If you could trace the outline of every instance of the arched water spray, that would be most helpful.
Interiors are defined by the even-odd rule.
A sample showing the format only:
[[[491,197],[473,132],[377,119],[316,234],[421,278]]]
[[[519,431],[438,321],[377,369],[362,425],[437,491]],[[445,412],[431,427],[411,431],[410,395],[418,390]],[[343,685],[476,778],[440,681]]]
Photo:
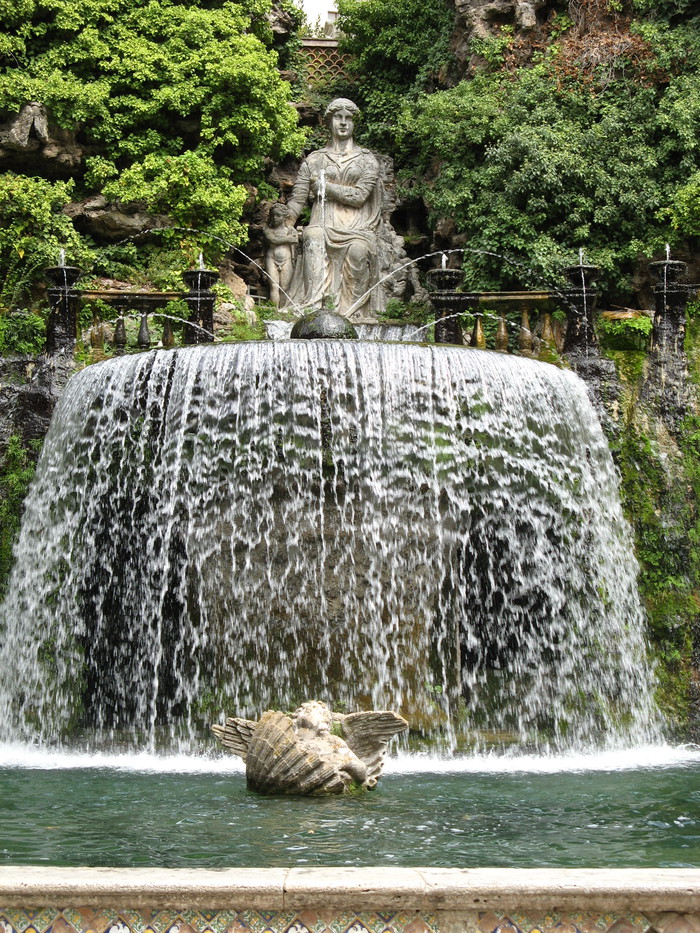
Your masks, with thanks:
[[[614,467],[584,386],[573,374],[531,361],[448,347],[326,341],[290,341],[159,351],[93,365],[70,380],[50,429],[27,505],[12,582],[0,621],[0,722],[4,738],[35,733],[54,739],[78,721],[104,732],[128,730],[152,743],[161,724],[173,734],[191,736],[222,709],[251,716],[270,706],[286,708],[311,695],[344,706],[397,707],[417,728],[440,728],[448,736],[507,730],[518,740],[540,747],[630,743],[653,736],[655,726],[630,537],[620,512]]]

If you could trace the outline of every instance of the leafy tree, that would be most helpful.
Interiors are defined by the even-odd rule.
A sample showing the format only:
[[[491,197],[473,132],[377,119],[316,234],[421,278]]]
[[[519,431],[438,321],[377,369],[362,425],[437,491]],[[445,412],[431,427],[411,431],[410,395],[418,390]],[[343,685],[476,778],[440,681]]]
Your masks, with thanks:
[[[265,159],[298,150],[303,140],[289,99],[290,89],[277,70],[278,57],[267,18],[272,0],[204,0],[198,3],[174,0],[0,0],[0,109],[13,114],[29,101],[40,101],[48,107],[54,120],[63,128],[79,127],[79,137],[88,155],[85,174],[74,195],[103,190],[111,199],[140,200],[152,211],[168,211],[178,223],[197,226],[236,244],[244,237],[241,214],[249,193],[245,186],[261,184]],[[56,200],[44,200],[44,211]]]
[[[467,254],[465,263],[473,288],[497,288],[556,281],[558,269],[574,259],[579,247],[584,247],[588,258],[603,268],[603,282],[615,293],[624,292],[640,256],[647,257],[660,250],[666,241],[680,241],[670,224],[667,210],[700,162],[695,126],[697,105],[694,75],[671,77],[665,87],[622,78],[595,89],[583,83],[563,82],[551,59],[511,74],[501,71],[482,73],[450,89],[424,96],[403,108],[398,133],[398,155],[403,164],[403,183],[424,197],[434,219],[452,217],[472,248],[488,252]],[[487,253],[507,253],[534,270],[532,280],[524,282],[522,269]]]
[[[342,50],[353,55],[351,69],[352,92],[364,113],[363,134],[368,143],[379,148],[390,148],[397,119],[404,101],[432,88],[444,81],[450,64],[449,41],[454,19],[454,8],[445,0],[339,0],[339,25],[344,35]]]

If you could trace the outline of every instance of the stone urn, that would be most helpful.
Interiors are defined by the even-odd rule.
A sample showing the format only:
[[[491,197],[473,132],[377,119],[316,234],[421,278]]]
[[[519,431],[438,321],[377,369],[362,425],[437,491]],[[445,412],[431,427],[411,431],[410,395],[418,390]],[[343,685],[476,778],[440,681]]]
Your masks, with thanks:
[[[64,265],[60,266],[48,267],[44,270],[46,278],[48,279],[52,286],[65,289],[69,289],[74,286],[82,274],[82,270],[78,267]]]
[[[358,335],[356,329],[348,319],[333,311],[327,310],[319,310],[308,313],[295,322],[290,335],[292,339],[357,339]]]
[[[455,292],[463,284],[464,278],[464,272],[460,269],[441,269],[429,269],[426,277],[429,290],[435,292]]]
[[[648,264],[648,268],[651,273],[656,276],[659,283],[675,283],[687,273],[687,264],[681,260],[670,260],[655,261]]]
[[[182,273],[182,277],[192,294],[204,292],[209,292],[219,278],[219,274],[217,271],[204,269],[198,269],[194,270],[189,270]]]
[[[581,263],[564,268],[565,273],[572,285],[577,288],[587,288],[593,285],[599,276],[600,270],[598,266]]]

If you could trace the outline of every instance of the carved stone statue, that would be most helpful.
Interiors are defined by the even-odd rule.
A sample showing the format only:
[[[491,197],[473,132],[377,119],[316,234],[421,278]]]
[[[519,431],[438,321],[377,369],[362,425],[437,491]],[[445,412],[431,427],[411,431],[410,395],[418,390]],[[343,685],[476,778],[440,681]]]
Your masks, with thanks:
[[[265,267],[270,285],[270,299],[277,307],[287,303],[286,297],[292,278],[298,238],[298,232],[286,222],[289,215],[289,207],[279,202],[270,207],[268,225],[263,230],[266,246]]]
[[[395,735],[408,729],[407,721],[393,711],[375,711],[346,714],[333,713],[324,703],[310,700],[298,708],[291,717],[283,713],[269,710],[257,722],[238,718],[227,718],[225,726],[213,725],[212,730],[219,740],[246,762],[246,775],[248,788],[263,794],[329,795],[344,793],[351,785],[372,789],[380,778],[387,743]],[[334,726],[342,733],[342,737],[331,731]]]
[[[359,147],[354,141],[354,122],[359,108],[349,99],[339,98],[330,103],[324,115],[331,137],[327,147],[310,153],[302,164],[288,204],[292,223],[296,221],[305,206],[311,204],[310,222],[303,232],[303,250],[297,263],[290,292],[293,303],[302,310],[321,309],[329,297],[335,303],[334,310],[354,321],[366,320],[372,306],[372,295],[366,292],[378,282],[377,237],[382,218],[382,191],[379,162],[370,150]]]

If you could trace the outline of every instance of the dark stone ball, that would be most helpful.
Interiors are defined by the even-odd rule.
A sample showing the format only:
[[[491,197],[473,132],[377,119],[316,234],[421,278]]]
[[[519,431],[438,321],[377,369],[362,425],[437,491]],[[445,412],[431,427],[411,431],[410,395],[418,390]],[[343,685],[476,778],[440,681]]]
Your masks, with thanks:
[[[292,339],[358,339],[357,331],[349,320],[337,313],[327,310],[319,310],[307,314],[298,320],[292,328],[291,335]]]

